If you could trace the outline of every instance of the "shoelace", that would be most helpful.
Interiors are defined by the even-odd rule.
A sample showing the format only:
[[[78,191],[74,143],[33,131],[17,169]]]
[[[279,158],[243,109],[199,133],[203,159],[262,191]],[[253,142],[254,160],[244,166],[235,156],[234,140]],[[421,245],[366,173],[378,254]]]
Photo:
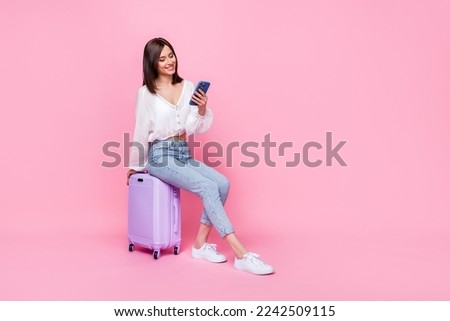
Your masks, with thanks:
[[[249,260],[253,263],[257,264],[258,265],[268,265],[260,259],[259,260],[260,255],[255,253],[249,252],[244,256],[244,258]]]
[[[213,251],[213,252],[217,253],[217,249],[216,251],[217,246],[216,244],[206,243],[205,244],[205,250],[209,251]]]

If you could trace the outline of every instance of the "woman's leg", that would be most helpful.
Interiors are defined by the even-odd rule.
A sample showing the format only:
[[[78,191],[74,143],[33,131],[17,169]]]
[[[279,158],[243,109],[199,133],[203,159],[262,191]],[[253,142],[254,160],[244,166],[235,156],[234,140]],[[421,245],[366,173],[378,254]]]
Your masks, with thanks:
[[[206,224],[201,222],[200,225],[196,238],[196,240],[194,246],[197,249],[199,249],[207,242],[212,226],[211,224]]]
[[[216,170],[204,164],[193,159],[190,159],[188,165],[203,176],[213,181],[217,184],[222,205],[225,205],[226,200],[228,195],[230,184],[228,179],[222,174]],[[202,247],[204,243],[206,243],[211,230],[212,224],[208,216],[205,208],[204,208],[201,216],[200,225],[197,235],[196,240],[194,247],[198,249]]]
[[[238,259],[242,259],[245,254],[249,252],[248,251],[238,239],[235,233],[230,233],[224,237],[224,240],[227,241],[227,242],[232,249],[235,255]]]
[[[228,194],[230,184],[228,179],[222,174],[216,170],[208,166],[201,162],[191,159],[188,164],[193,169],[202,175],[216,182],[219,188],[220,198],[223,205],[225,204]],[[206,210],[204,208],[202,215],[201,223],[199,229],[196,240],[195,248],[199,248],[206,242],[210,232],[211,228],[211,224],[208,218]],[[248,252],[247,250],[239,240],[234,232],[228,234],[223,237],[227,242],[234,252],[236,257],[240,259]]]
[[[226,214],[221,201],[218,184],[212,180],[206,177],[193,167],[186,164],[172,157],[164,158],[164,163],[158,162],[156,163],[149,157],[148,167],[150,174],[155,176],[170,184],[197,194],[201,198],[209,220],[222,237],[234,232],[234,230]]]
[[[262,261],[257,254],[249,252],[239,240],[233,230],[233,232],[222,235],[223,239],[229,244],[235,255],[235,260],[234,264],[236,269],[247,271],[254,274],[270,274],[274,272],[273,267]],[[193,159],[189,159],[188,166],[198,173],[216,183],[218,187],[222,204],[223,206],[228,194],[229,186],[229,182],[227,178],[214,169],[200,162]],[[196,241],[197,245],[204,244],[206,241],[212,226],[204,223],[208,222],[209,214],[205,207],[203,214],[207,215],[206,219],[202,214],[202,222],[200,226]]]
[[[248,251],[244,246],[238,239],[235,233],[230,233],[223,238],[229,245],[238,259],[241,259]],[[194,246],[196,249],[200,249],[207,241],[212,226],[202,223],[200,223],[199,231],[198,231],[196,239]]]
[[[191,168],[196,171],[203,176],[213,181],[217,184],[222,205],[225,205],[229,190],[230,187],[230,183],[226,176],[225,176],[213,168],[208,166],[201,162],[197,161],[193,159],[189,159],[187,166]],[[201,217],[201,222],[208,225],[211,225],[211,221],[209,219],[207,213],[204,208]]]
[[[209,220],[217,230],[222,238],[224,238],[233,250],[236,256],[234,265],[236,269],[247,271],[254,274],[268,274],[273,273],[273,268],[259,259],[259,255],[247,251],[237,238],[223,207],[222,200],[227,199],[220,196],[219,184],[206,176],[214,171],[214,175],[219,173],[205,165],[190,158],[186,164],[173,157],[163,157],[162,153],[158,152],[153,155],[149,155],[147,166],[151,174],[173,185],[190,191],[198,195],[202,199],[205,211]],[[208,224],[202,224],[206,225],[200,228],[200,238],[207,238],[210,231]],[[216,257],[212,257],[211,263],[215,259],[221,259],[215,262],[223,262],[222,255],[216,252]],[[215,253],[215,247],[211,250]]]

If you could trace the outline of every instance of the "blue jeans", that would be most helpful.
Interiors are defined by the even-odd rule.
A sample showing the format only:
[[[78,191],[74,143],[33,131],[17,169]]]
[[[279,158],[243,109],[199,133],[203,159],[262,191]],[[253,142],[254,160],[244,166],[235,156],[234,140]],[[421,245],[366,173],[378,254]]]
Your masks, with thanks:
[[[225,176],[214,169],[192,158],[190,152],[187,142],[183,141],[178,141],[177,140],[157,140],[152,143],[149,149],[148,155],[147,168],[150,174],[172,185],[192,192],[199,196],[202,200],[204,208],[201,218],[201,222],[208,225],[213,225],[222,237],[234,232],[233,228],[223,206],[226,200],[230,186],[229,181]]]

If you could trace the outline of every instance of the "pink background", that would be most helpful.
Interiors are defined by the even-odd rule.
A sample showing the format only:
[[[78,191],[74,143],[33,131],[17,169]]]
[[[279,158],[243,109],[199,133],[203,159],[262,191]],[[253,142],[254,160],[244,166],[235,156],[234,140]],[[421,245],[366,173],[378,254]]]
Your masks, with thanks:
[[[2,156],[0,160],[2,171],[0,218],[0,299],[7,300],[450,300],[449,134],[450,78],[450,29],[448,1],[160,1],[126,0],[70,1],[46,0],[37,2],[22,0],[3,2],[0,8]],[[275,142],[292,141],[294,146],[284,158],[272,151],[275,169],[262,163],[254,168],[239,167],[240,160],[249,160],[235,149],[232,168],[223,165],[218,169],[229,177],[232,186],[226,209],[244,244],[276,267],[276,275],[259,277],[233,270],[231,251],[214,231],[213,239],[230,260],[218,266],[189,258],[200,214],[201,203],[193,194],[183,193],[183,242],[180,256],[165,253],[155,262],[146,249],[128,253],[126,236],[127,190],[124,165],[112,169],[100,166],[103,161],[112,161],[102,153],[102,145],[109,141],[123,142],[123,135],[133,131],[135,93],[141,82],[141,58],[145,42],[156,36],[166,37],[176,47],[182,76],[194,82],[204,78],[212,82],[208,105],[215,111],[215,122],[209,132],[196,138],[204,142],[215,140],[225,145],[233,141],[261,141],[268,132]],[[309,140],[325,145],[325,132],[332,131],[334,142],[347,141],[340,153],[349,166],[287,167],[283,164]],[[312,159],[325,159],[323,150],[310,153]]]

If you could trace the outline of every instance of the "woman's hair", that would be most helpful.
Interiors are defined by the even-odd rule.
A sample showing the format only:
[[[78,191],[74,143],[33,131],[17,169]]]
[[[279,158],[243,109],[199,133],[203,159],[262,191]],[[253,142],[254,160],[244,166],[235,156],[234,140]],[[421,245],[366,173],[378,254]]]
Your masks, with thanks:
[[[183,79],[178,74],[178,60],[175,52],[171,44],[163,38],[159,37],[148,41],[144,49],[143,58],[143,85],[145,85],[151,93],[156,94],[156,88],[155,81],[158,76],[157,66],[159,61],[160,55],[165,45],[169,47],[172,51],[177,61],[175,68],[175,72],[172,78],[172,84],[180,83]]]

